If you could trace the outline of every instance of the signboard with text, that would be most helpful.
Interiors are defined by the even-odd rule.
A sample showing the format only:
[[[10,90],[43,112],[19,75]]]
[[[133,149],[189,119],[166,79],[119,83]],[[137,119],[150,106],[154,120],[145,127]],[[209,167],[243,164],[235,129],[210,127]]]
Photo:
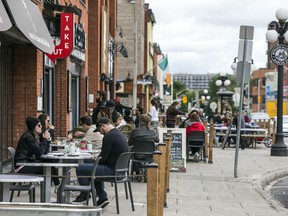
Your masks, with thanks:
[[[167,135],[167,131],[170,130],[172,131],[172,140],[170,152],[170,171],[173,171],[186,172],[186,129],[184,128],[158,128],[160,142],[163,142],[164,140]]]
[[[68,57],[71,53],[74,47],[74,14],[72,13],[62,13],[60,16],[60,38],[56,38],[54,43],[56,45],[53,53],[51,54],[45,54],[55,63],[56,58],[57,59],[62,59]]]

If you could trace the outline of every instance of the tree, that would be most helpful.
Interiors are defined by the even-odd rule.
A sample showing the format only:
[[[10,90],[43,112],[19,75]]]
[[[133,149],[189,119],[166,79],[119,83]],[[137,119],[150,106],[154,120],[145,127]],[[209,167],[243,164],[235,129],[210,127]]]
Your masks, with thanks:
[[[187,89],[185,85],[186,84],[182,84],[184,83],[178,81],[174,81],[173,84],[173,98],[176,98],[176,94]]]

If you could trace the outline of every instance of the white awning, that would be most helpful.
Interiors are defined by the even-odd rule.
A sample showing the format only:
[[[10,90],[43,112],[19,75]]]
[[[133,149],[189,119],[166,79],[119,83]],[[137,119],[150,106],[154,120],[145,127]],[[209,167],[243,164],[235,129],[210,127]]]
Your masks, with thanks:
[[[12,26],[12,24],[7,13],[5,8],[1,0],[0,2],[0,31],[5,31],[9,30]]]
[[[27,39],[39,49],[44,52],[51,54],[54,50],[55,44],[54,46],[53,40],[49,32],[45,22],[39,9],[37,5],[30,0],[5,0],[8,10],[11,20],[24,35]]]

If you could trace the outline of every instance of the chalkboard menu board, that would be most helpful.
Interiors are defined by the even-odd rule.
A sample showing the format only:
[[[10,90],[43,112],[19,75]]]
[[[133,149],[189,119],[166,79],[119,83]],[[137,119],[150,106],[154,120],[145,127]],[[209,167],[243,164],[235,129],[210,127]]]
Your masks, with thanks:
[[[167,128],[161,128],[159,131],[160,142],[163,142],[167,135],[167,131],[170,130],[172,131],[172,139],[170,153],[170,160],[171,158],[170,169],[172,171],[186,171],[186,131],[187,130],[178,128],[173,129]]]

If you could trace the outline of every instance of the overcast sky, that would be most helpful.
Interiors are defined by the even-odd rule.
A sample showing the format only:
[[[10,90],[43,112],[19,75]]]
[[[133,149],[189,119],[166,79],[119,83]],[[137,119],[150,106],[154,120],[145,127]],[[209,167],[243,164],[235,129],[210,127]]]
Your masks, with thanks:
[[[163,53],[168,55],[170,73],[214,73],[223,72],[232,73],[231,65],[234,59],[238,54],[239,30],[241,25],[254,26],[254,35],[252,57],[256,68],[261,68],[266,67],[267,58],[266,54],[267,46],[265,35],[267,30],[267,26],[272,20],[276,20],[275,13],[277,9],[282,8],[288,9],[288,0],[197,0],[145,0],[150,6],[155,16],[156,22],[153,33],[154,41],[158,43]]]

